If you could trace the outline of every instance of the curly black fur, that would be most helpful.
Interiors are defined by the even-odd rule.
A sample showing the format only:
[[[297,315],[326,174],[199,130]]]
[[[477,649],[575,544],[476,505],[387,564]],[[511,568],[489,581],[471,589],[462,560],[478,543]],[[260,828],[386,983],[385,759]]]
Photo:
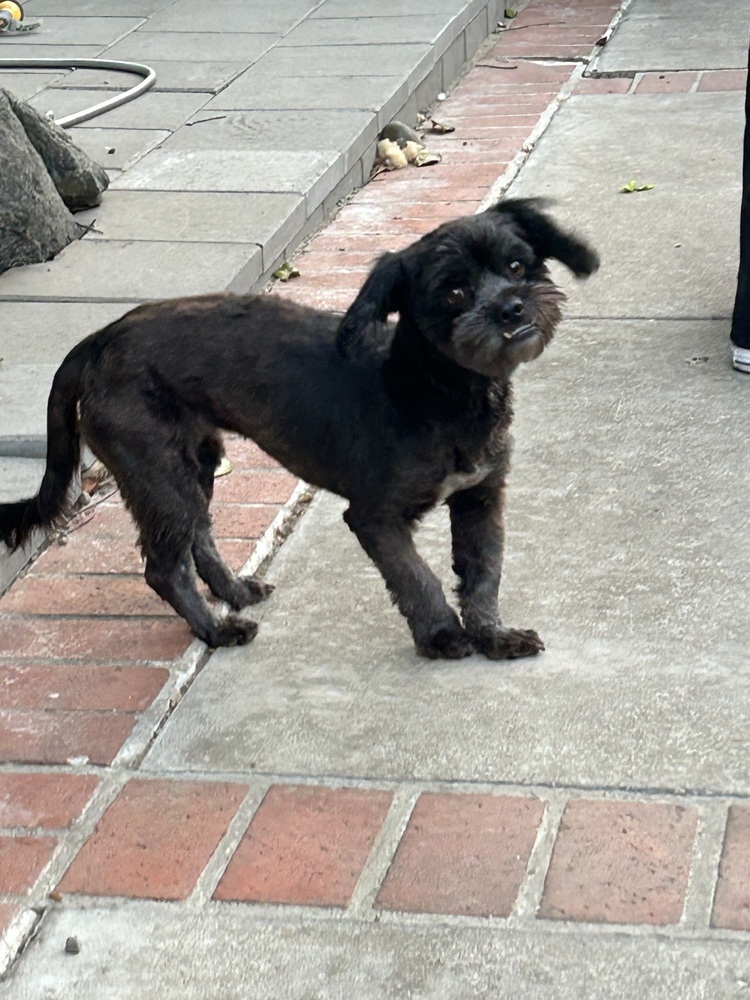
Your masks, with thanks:
[[[544,260],[556,257],[580,277],[595,271],[599,260],[586,243],[559,228],[534,200],[505,200],[484,213],[444,224],[403,251],[380,258],[344,318],[265,296],[207,295],[144,305],[78,344],[56,374],[48,405],[48,466],[37,498],[0,506],[0,536],[12,547],[23,543],[35,526],[49,526],[61,516],[79,458],[79,434],[111,471],[139,528],[147,581],[210,646],[246,642],[255,634],[256,624],[232,615],[220,620],[197,591],[196,571],[216,596],[238,609],[265,597],[271,590],[261,580],[236,578],[221,559],[212,540],[209,512],[214,470],[222,452],[221,429],[247,435],[299,477],[347,498],[346,522],[380,570],[395,602],[408,620],[418,651],[428,657],[461,657],[476,649],[495,659],[533,654],[544,648],[536,633],[502,627],[496,607],[502,556],[502,498],[510,451],[511,375],[518,364],[535,358],[554,335],[563,296],[551,281]],[[412,530],[417,518],[444,499],[449,504],[461,618],[449,606],[438,581],[413,547]]]

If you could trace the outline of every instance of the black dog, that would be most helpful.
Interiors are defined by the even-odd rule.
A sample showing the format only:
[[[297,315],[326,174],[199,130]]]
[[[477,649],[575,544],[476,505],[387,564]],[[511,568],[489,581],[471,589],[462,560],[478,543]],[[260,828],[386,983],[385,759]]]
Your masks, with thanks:
[[[263,296],[209,295],[142,305],[74,347],[56,374],[49,399],[47,468],[37,498],[0,506],[0,534],[11,547],[22,543],[35,526],[51,526],[64,512],[66,492],[79,462],[79,433],[110,470],[139,528],[147,581],[210,647],[248,642],[258,626],[237,616],[217,617],[197,590],[195,571],[216,596],[238,609],[265,598],[272,589],[258,578],[237,578],[222,561],[213,542],[208,511],[215,469],[222,452],[220,428],[247,435],[298,476],[349,500],[345,520],[379,570],[412,631],[418,652],[425,656],[459,658],[476,650],[496,659],[532,655],[544,648],[536,632],[503,628],[496,611],[503,545],[502,513],[504,479],[509,467],[512,373],[518,364],[536,358],[553,336],[564,295],[551,281],[544,260],[555,257],[580,277],[597,269],[598,257],[585,243],[560,229],[533,200],[506,200],[484,213],[444,224],[403,251],[382,256],[344,317]],[[462,621],[447,602],[439,582],[415,550],[411,530],[423,514],[445,499],[450,507],[453,555]],[[390,313],[400,314],[396,326],[386,323]]]

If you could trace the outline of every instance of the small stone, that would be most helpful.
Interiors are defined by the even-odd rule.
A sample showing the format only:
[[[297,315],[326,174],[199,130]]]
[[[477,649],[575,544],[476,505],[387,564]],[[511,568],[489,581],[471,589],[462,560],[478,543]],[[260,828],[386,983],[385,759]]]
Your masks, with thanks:
[[[79,954],[80,950],[80,946],[77,937],[71,936],[66,939],[65,948],[65,953],[70,954]]]

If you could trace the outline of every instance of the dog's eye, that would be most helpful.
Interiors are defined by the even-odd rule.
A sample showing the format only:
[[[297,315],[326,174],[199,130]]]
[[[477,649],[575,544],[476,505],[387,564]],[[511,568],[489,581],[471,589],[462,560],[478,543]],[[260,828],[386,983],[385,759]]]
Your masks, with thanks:
[[[515,279],[519,279],[523,278],[526,272],[525,266],[519,261],[513,261],[508,266],[508,271],[511,277]]]
[[[446,299],[447,303],[452,306],[460,305],[464,302],[466,295],[463,289],[459,288],[454,288],[447,294]]]

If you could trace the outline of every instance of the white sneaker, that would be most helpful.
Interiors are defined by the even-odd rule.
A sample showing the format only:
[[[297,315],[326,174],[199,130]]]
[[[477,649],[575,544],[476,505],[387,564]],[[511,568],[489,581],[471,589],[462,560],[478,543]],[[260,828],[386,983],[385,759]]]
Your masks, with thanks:
[[[750,373],[750,349],[742,348],[732,345],[732,363],[734,368],[739,371],[747,373]]]

